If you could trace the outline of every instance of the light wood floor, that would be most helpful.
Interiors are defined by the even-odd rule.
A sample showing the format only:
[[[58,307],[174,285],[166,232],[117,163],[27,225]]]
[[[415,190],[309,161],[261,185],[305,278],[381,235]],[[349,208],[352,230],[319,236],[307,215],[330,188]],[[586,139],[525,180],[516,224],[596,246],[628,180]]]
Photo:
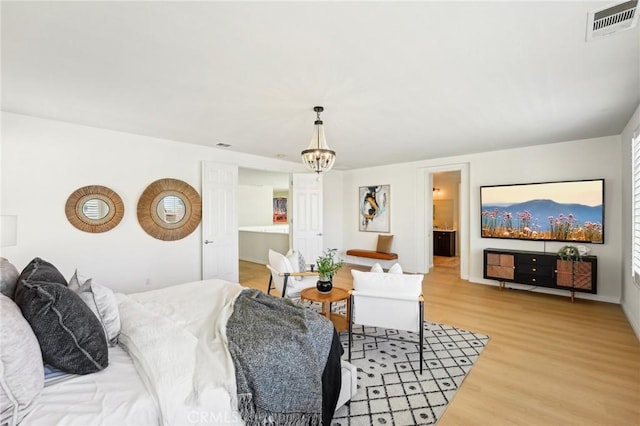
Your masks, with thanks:
[[[640,425],[640,344],[619,305],[577,299],[573,305],[568,298],[508,289],[499,291],[497,287],[469,283],[460,279],[457,265],[453,259],[439,258],[433,263],[437,266],[424,278],[423,287],[426,302],[425,316],[428,321],[443,323],[489,335],[490,341],[439,422],[439,426],[462,425],[599,425],[615,426]],[[269,275],[266,266],[240,261],[240,283],[266,291]],[[334,286],[351,289],[350,267],[344,267],[335,278]]]

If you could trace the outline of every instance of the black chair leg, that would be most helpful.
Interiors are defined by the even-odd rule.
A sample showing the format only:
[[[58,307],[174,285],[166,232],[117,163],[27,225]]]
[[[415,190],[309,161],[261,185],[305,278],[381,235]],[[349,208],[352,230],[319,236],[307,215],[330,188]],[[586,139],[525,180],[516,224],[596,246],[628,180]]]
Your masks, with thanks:
[[[420,374],[422,375],[423,371],[424,357],[423,353],[424,349],[424,327],[423,329],[424,322],[424,301],[420,299],[419,304],[419,342],[420,364]]]
[[[350,297],[350,309],[348,321],[348,361],[351,361],[352,347],[352,328],[353,324],[354,304],[354,297],[352,294]]]
[[[288,281],[289,275],[288,273],[285,273],[284,278],[283,288],[281,297],[283,297],[284,298],[286,294],[286,290]]]
[[[269,281],[267,294],[271,294],[270,293],[272,287],[273,277],[271,274]]]

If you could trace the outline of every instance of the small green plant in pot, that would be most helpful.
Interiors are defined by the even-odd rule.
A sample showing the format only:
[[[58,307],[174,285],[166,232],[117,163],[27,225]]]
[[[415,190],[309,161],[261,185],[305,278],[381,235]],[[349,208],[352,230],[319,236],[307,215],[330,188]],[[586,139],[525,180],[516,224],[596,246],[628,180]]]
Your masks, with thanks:
[[[557,254],[561,260],[572,261],[582,261],[582,255],[580,252],[579,248],[573,245],[566,245],[558,250]]]
[[[332,288],[332,278],[339,269],[343,267],[344,263],[341,259],[337,258],[336,259],[337,249],[326,249],[323,253],[316,261],[317,270],[319,275],[319,279],[317,283],[317,288],[319,292],[324,293],[330,292]]]

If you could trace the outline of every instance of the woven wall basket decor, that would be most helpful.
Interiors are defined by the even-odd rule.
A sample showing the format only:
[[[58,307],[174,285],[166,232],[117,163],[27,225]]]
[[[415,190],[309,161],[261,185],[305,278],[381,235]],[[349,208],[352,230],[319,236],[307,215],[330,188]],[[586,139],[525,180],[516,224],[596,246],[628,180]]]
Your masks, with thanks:
[[[143,192],[138,202],[137,209],[137,215],[140,225],[148,234],[157,239],[167,241],[179,240],[191,234],[199,225],[202,215],[201,197],[195,189],[187,183],[178,179],[166,178],[151,183]]]
[[[67,218],[72,225],[80,230],[91,233],[100,233],[108,231],[112,229],[119,224],[123,217],[124,213],[124,205],[120,196],[108,187],[97,185],[90,185],[78,189],[71,194],[68,198],[65,205],[65,213]]]

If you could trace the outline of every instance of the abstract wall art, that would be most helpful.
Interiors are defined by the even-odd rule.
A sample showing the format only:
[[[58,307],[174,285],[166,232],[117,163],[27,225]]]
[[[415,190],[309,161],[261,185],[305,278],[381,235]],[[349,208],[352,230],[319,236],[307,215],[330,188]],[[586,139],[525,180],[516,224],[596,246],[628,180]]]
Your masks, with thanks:
[[[359,231],[368,232],[373,232],[390,233],[390,185],[376,185],[374,186],[364,186],[359,188]]]

